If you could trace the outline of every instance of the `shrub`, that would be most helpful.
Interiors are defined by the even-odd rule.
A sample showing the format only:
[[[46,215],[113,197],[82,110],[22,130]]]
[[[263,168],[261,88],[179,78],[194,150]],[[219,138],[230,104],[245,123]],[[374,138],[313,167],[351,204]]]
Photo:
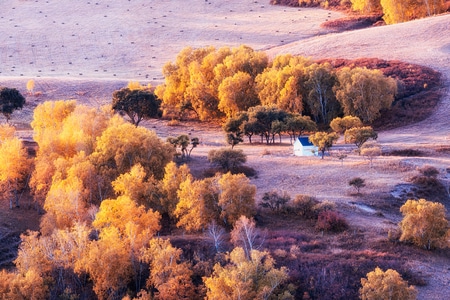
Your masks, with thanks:
[[[366,278],[361,279],[362,288],[359,290],[360,296],[362,300],[380,299],[403,300],[409,300],[416,299],[417,293],[414,287],[408,285],[406,281],[402,279],[401,275],[396,270],[389,269],[384,273],[380,268],[376,267],[374,271],[368,273]]]
[[[246,162],[247,156],[243,152],[243,150],[236,150],[224,148],[222,149],[209,151],[208,155],[208,159],[211,163],[216,165],[221,168],[225,172],[232,171],[239,167]]]
[[[419,171],[423,176],[430,177],[436,177],[439,173],[438,169],[432,166],[428,165],[425,165],[419,169]]]
[[[334,202],[328,201],[322,201],[324,202],[319,202],[319,203],[313,206],[312,210],[316,217],[319,216],[320,213],[326,211],[333,211],[336,209],[336,205]]]
[[[402,233],[399,241],[409,241],[420,247],[423,247],[428,250],[448,245],[449,229],[449,224],[446,218],[446,211],[444,205],[434,202],[428,201],[424,199],[417,200],[419,201],[409,200],[399,209],[405,218],[400,222],[400,226]]]
[[[284,209],[287,202],[290,201],[290,195],[285,192],[282,195],[278,194],[279,193],[275,191],[265,192],[262,198],[262,202],[259,204],[261,207],[268,208],[272,211],[279,211]]]
[[[307,195],[300,194],[295,197],[295,198],[292,202],[291,206],[295,212],[296,213],[306,218],[312,219],[316,217],[314,213],[314,211],[313,207],[319,203],[319,202],[315,197]]]
[[[316,223],[316,229],[321,230],[319,231],[336,232],[341,232],[347,229],[348,228],[348,224],[344,217],[333,211],[327,210],[322,212],[318,215],[318,219]]]

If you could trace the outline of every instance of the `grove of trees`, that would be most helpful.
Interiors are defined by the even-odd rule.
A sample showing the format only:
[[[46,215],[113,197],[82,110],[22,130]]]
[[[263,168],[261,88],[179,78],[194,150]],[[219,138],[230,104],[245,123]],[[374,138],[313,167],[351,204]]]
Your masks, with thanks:
[[[241,112],[251,113],[251,108],[261,106],[303,116],[308,116],[316,123],[327,125],[336,117],[351,115],[359,117],[364,123],[370,123],[380,116],[380,110],[389,108],[393,101],[397,88],[396,80],[385,76],[380,71],[363,68],[349,68],[335,69],[329,62],[317,63],[300,56],[280,55],[270,61],[264,52],[255,51],[247,46],[231,49],[226,47],[218,49],[211,47],[197,49],[185,48],[178,55],[174,63],[167,63],[164,68],[165,83],[156,87],[155,93],[162,102],[162,107],[166,116],[181,117],[185,111],[192,111],[201,120],[207,120],[225,118],[237,118]]]

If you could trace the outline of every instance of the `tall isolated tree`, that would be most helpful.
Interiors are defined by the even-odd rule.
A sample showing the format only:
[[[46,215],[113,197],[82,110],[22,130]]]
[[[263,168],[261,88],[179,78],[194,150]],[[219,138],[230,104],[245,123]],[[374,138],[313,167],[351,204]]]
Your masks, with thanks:
[[[11,118],[13,111],[22,109],[26,101],[22,94],[18,90],[14,88],[0,87],[0,113],[3,114],[8,123]]]
[[[413,286],[408,286],[408,284],[397,271],[390,269],[384,271],[377,267],[376,266],[375,270],[368,273],[366,278],[361,278],[361,284],[362,286],[359,291],[360,296],[362,300],[388,299],[395,300],[415,300],[417,296],[417,292]]]
[[[428,250],[448,245],[448,239],[450,235],[449,226],[449,222],[446,218],[446,210],[443,204],[435,202],[431,202],[424,199],[417,200],[408,200],[400,209],[400,211],[404,216],[399,225],[402,233],[399,241],[409,241],[420,247],[422,247]]]
[[[346,130],[344,136],[345,134],[345,141],[350,143],[354,143],[357,147],[358,148],[358,152],[361,153],[361,149],[364,144],[370,139],[375,140],[378,138],[378,135],[371,126],[366,126],[364,127],[354,127]]]
[[[338,139],[339,135],[335,132],[331,133],[323,132],[317,132],[314,134],[309,136],[309,141],[315,146],[319,148],[317,149],[321,152],[322,160],[324,157],[325,151],[329,150]]]
[[[147,88],[136,89],[132,89],[128,88],[123,88],[114,92],[112,98],[112,108],[113,110],[127,115],[130,119],[131,123],[137,126],[143,119],[150,118],[158,118],[163,114],[160,110],[161,102],[155,95],[152,90]]]
[[[339,83],[335,88],[336,98],[339,101],[346,116],[350,115],[358,117],[365,123],[370,123],[379,117],[381,110],[390,108],[397,90],[397,85],[396,80],[389,77],[384,76],[380,70],[372,70],[357,67],[352,69],[345,67],[337,73]]]

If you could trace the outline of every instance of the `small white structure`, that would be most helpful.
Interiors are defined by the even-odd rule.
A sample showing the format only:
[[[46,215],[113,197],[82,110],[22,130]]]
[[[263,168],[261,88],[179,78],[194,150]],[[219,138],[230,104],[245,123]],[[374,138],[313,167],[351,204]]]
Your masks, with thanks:
[[[297,156],[314,156],[318,154],[318,148],[312,144],[307,136],[301,136],[296,139],[294,143],[294,155]]]

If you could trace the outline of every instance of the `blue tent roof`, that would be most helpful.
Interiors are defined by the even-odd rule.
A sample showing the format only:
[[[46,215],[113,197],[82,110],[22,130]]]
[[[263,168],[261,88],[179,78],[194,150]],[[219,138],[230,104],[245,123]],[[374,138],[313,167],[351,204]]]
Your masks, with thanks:
[[[298,139],[302,146],[315,146],[308,140],[310,139],[306,136],[302,137],[298,137]]]

